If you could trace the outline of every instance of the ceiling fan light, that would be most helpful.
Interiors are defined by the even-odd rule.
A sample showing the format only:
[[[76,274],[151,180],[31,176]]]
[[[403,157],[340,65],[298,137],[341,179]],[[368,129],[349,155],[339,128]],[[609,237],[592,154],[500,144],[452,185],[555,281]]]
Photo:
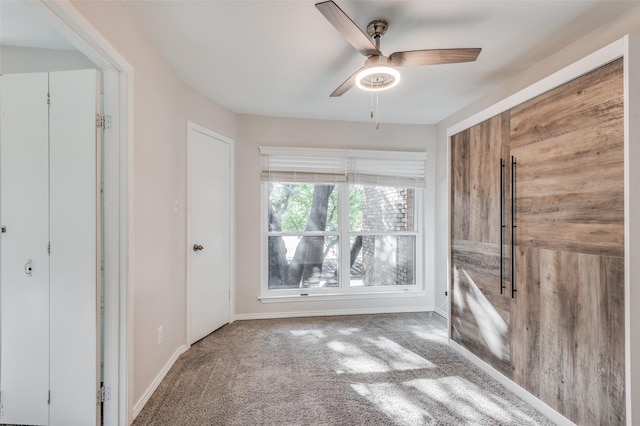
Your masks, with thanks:
[[[394,68],[386,66],[375,66],[373,67],[366,68],[356,75],[356,85],[360,88],[367,91],[377,91],[386,90],[396,86],[400,81],[400,73]]]

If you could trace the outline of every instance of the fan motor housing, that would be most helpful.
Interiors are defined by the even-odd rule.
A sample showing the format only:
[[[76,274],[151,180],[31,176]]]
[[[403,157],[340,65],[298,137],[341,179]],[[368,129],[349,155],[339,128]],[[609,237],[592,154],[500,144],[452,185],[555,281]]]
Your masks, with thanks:
[[[388,29],[388,25],[387,21],[383,20],[374,20],[369,23],[367,27],[367,31],[370,36],[374,39],[378,39],[382,37]]]

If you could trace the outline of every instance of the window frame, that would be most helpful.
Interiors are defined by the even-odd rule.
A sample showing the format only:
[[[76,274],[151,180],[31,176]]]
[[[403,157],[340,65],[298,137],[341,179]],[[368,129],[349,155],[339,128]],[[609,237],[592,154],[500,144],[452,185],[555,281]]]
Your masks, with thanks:
[[[338,189],[338,231],[319,231],[279,232],[269,231],[268,226],[269,181],[261,181],[261,294],[259,298],[263,303],[283,301],[360,299],[387,297],[415,297],[425,294],[424,273],[425,262],[423,258],[424,248],[424,188],[414,188],[414,231],[351,231],[349,217],[349,186],[354,185],[364,185],[360,183],[344,182],[339,183],[331,182],[327,184],[335,184]],[[338,287],[275,289],[268,289],[268,238],[272,236],[307,236],[337,236],[339,240]],[[415,284],[396,285],[350,286],[350,271],[349,264],[344,254],[350,252],[350,245],[351,237],[360,235],[410,235],[415,236]],[[322,184],[322,182],[315,182],[312,184]]]

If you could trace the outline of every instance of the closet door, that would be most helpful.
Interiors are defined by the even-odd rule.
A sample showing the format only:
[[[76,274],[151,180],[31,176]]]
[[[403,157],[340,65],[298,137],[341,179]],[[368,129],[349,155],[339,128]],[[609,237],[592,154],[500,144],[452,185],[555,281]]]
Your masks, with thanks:
[[[451,142],[452,171],[451,176],[451,252],[452,278],[451,335],[452,339],[509,377],[511,373],[510,354],[510,305],[511,293],[506,270],[501,282],[502,260],[507,260],[505,246],[507,240],[506,230],[501,243],[501,227],[505,220],[500,216],[502,192],[509,179],[507,174],[502,173],[508,168],[501,166],[501,161],[506,155],[508,148],[506,141],[508,134],[508,113],[492,118],[452,137]],[[510,206],[502,204],[505,211]]]
[[[52,397],[50,420],[52,425],[79,426],[95,424],[97,415],[96,394],[98,383],[98,336],[97,247],[97,196],[99,189],[97,181],[97,143],[96,110],[99,99],[97,71],[93,70],[50,72],[50,167],[51,299],[50,303],[51,315],[50,377]]]
[[[0,423],[47,425],[49,421],[49,259],[47,251],[49,238],[48,219],[49,208],[48,181],[48,107],[47,103],[48,77],[47,73],[4,75],[0,77],[1,86],[0,183],[0,221],[4,229],[0,236],[0,398]]]
[[[1,235],[0,318],[1,335],[0,356],[0,422],[12,424],[62,425],[66,426],[95,424],[99,420],[96,401],[98,340],[97,293],[97,191],[96,106],[99,98],[96,70],[36,74],[2,75],[2,113],[0,197],[0,219],[4,231]]]
[[[515,286],[517,291],[512,308],[512,317],[514,380],[575,423],[584,425],[623,424],[625,420],[624,347],[624,176],[623,60],[618,60],[514,108],[511,112],[511,152],[515,159],[516,233]]]

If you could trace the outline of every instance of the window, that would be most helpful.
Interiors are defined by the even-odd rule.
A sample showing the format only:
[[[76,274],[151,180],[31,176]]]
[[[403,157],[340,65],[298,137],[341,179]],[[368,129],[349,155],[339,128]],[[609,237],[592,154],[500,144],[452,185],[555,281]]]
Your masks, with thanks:
[[[263,241],[263,256],[265,260],[263,295],[359,294],[377,292],[422,290],[420,253],[422,244],[420,203],[421,189],[424,185],[424,166],[426,157],[425,153],[396,153],[367,151],[313,150],[270,148],[261,148],[263,168],[263,201],[265,213],[265,237]]]

